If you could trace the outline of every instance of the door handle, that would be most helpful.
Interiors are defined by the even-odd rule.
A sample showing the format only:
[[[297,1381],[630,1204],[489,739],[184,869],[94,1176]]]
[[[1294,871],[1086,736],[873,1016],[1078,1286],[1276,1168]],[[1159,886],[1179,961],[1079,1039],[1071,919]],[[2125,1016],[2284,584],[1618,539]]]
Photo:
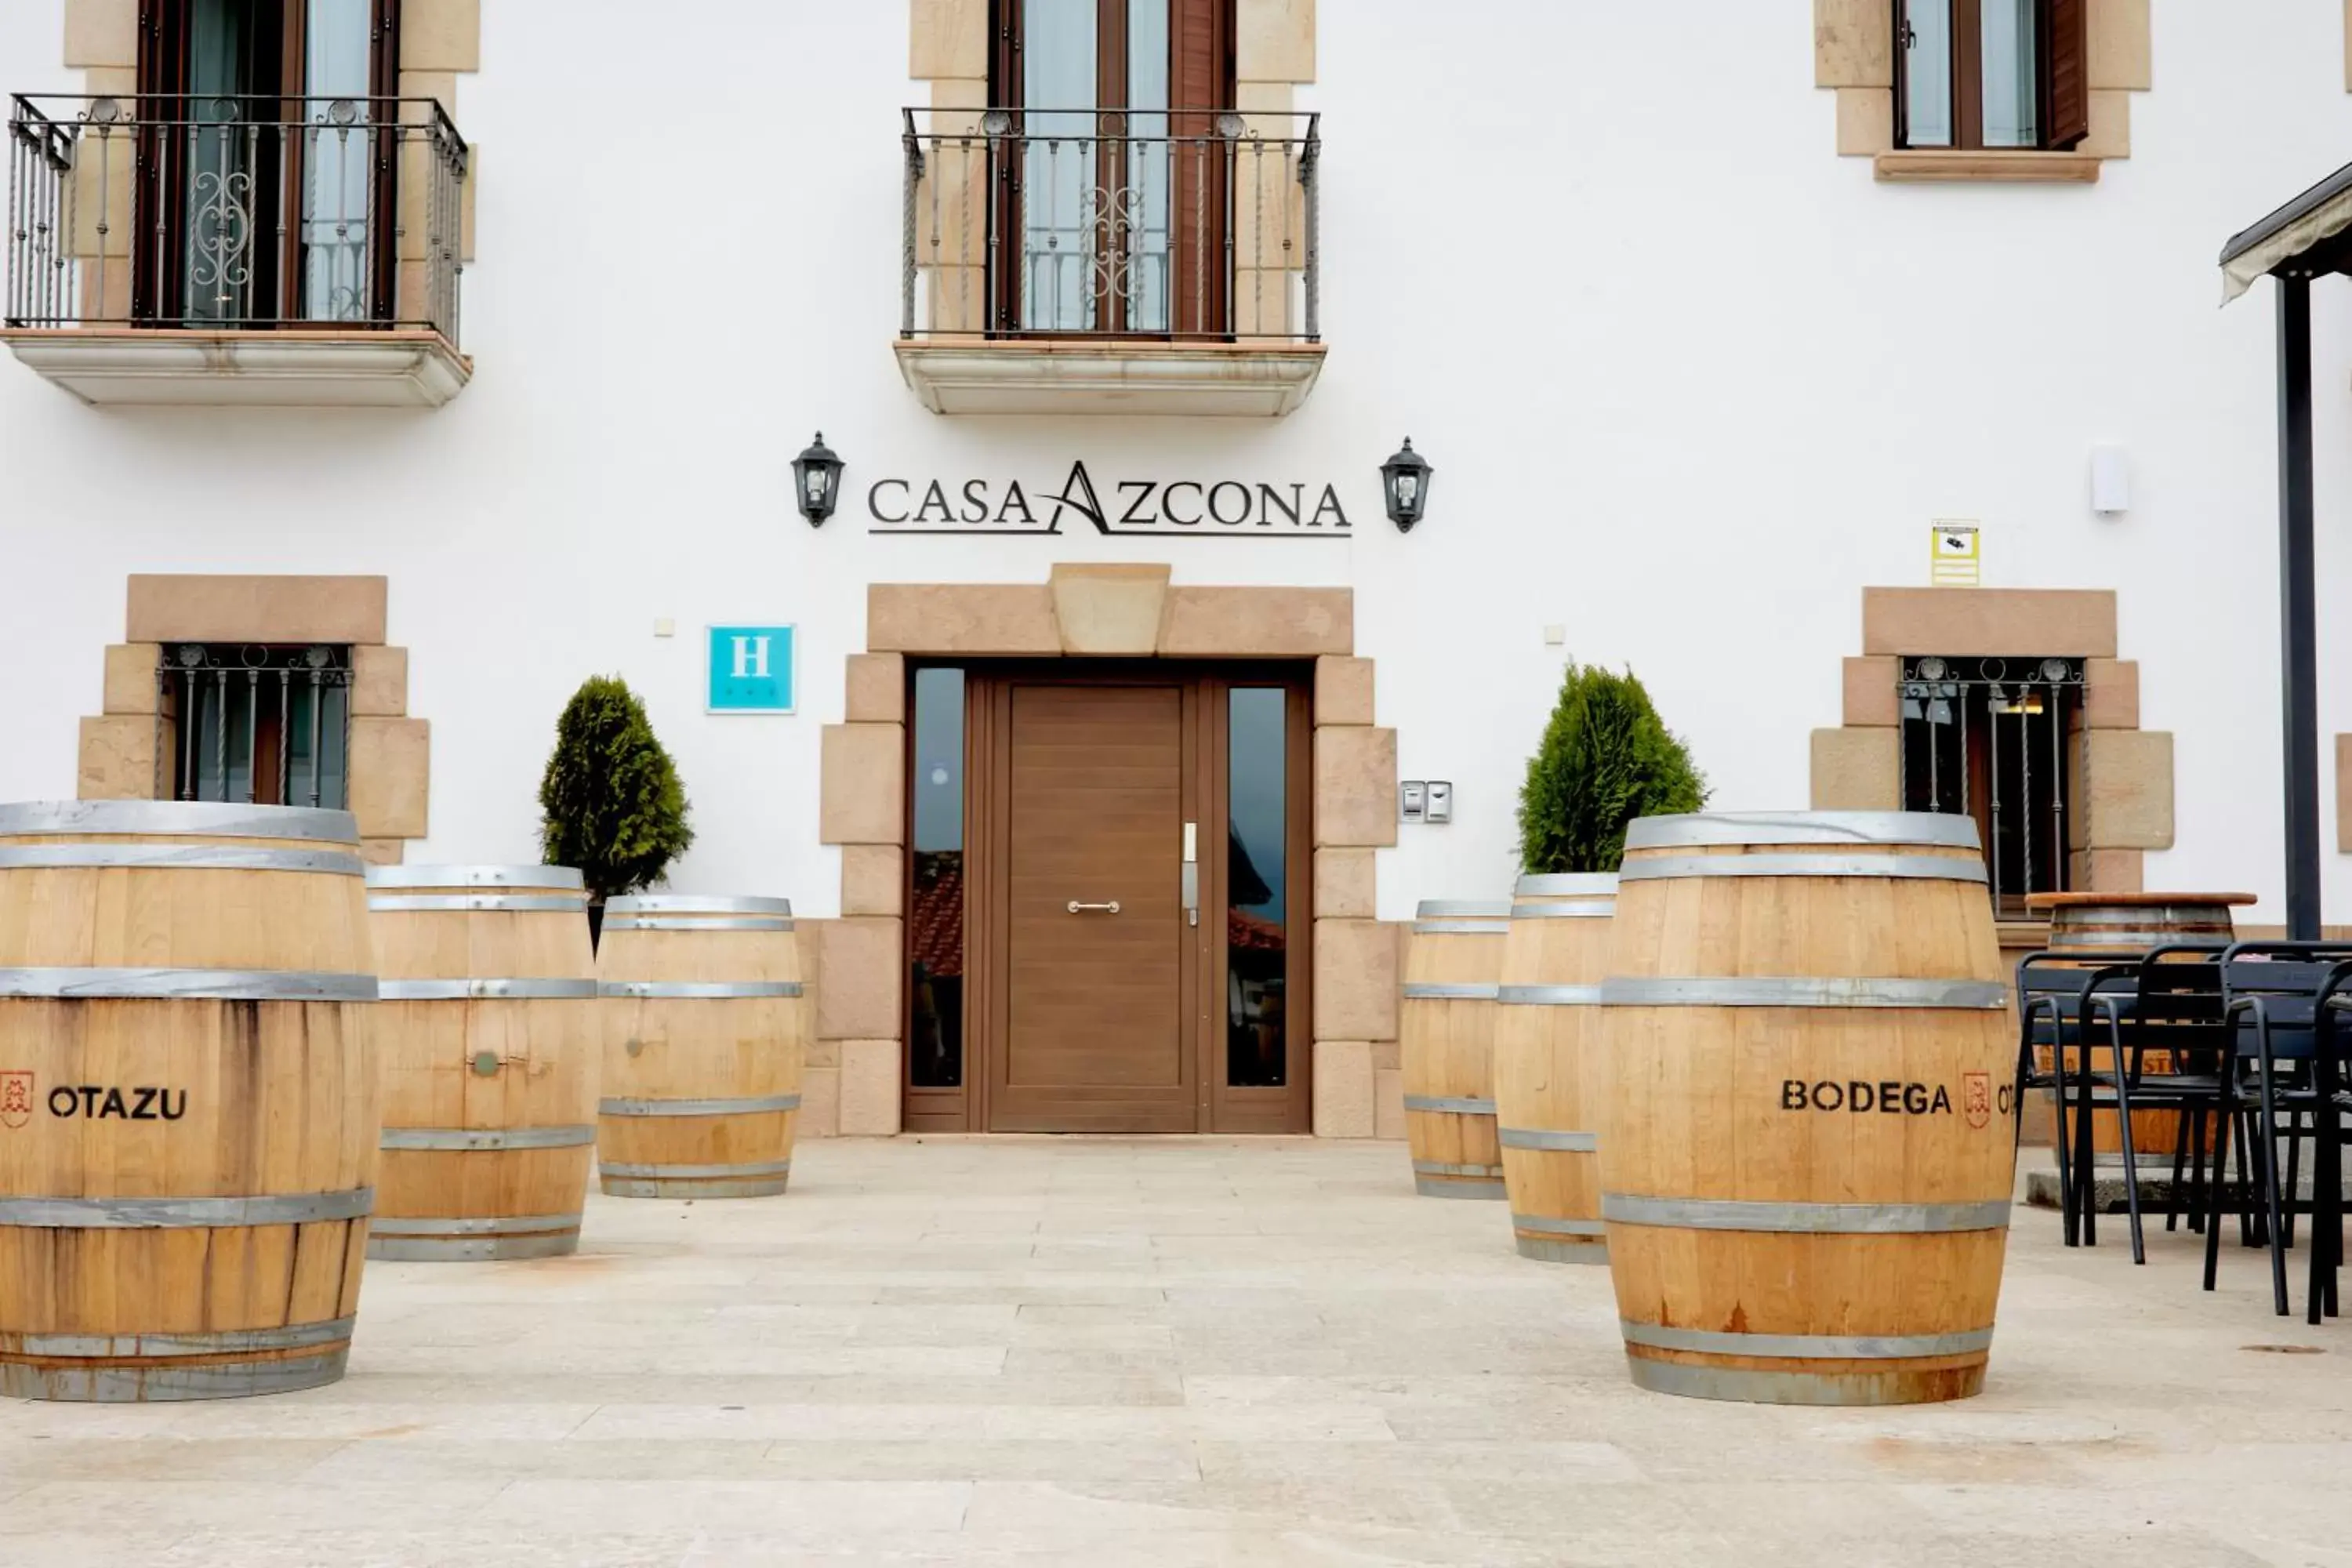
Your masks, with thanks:
[[[1197,927],[1200,922],[1199,906],[1198,823],[1186,822],[1183,828],[1181,876],[1181,896],[1189,926]]]
[[[1121,905],[1117,900],[1102,902],[1083,902],[1073,900],[1066,904],[1067,913],[1076,914],[1086,912],[1101,912],[1116,915],[1120,912]]]

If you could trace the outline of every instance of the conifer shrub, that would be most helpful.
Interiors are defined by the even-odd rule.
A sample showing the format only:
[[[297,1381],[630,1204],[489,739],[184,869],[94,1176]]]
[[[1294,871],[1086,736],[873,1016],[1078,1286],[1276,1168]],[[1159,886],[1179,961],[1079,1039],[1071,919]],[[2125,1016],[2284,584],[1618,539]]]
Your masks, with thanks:
[[[656,736],[642,702],[622,679],[599,677],[585,680],[564,708],[540,788],[542,863],[574,868],[582,871],[594,908],[612,897],[634,893],[663,879],[671,862],[693,843],[688,801],[672,759]]]
[[[1521,788],[1519,816],[1521,868],[1528,874],[1616,872],[1622,858],[1627,825],[1640,816],[1698,811],[1706,804],[1707,787],[1683,742],[1666,729],[1641,682],[1633,675],[1570,662],[1560,693]]]

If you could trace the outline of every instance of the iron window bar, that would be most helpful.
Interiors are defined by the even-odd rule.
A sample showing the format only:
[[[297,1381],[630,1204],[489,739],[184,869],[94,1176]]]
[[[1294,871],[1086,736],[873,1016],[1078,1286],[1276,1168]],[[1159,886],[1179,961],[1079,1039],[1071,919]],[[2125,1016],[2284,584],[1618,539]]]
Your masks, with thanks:
[[[155,742],[157,798],[344,808],[349,796],[352,649],[335,645],[265,646],[184,643],[164,646],[158,668]],[[293,742],[299,722],[306,719],[307,757],[298,755]],[[268,795],[260,791],[266,747],[275,787]],[[242,753],[242,774],[231,759]]]
[[[2082,659],[2053,657],[1959,658],[1913,656],[1902,660],[1899,681],[1898,788],[1905,808],[1978,816],[1985,825],[1985,854],[1995,910],[2032,893],[2066,890],[2070,883],[2069,814],[2074,781],[2067,749],[2078,731],[2086,667]],[[1984,794],[1977,798],[1979,759]]]

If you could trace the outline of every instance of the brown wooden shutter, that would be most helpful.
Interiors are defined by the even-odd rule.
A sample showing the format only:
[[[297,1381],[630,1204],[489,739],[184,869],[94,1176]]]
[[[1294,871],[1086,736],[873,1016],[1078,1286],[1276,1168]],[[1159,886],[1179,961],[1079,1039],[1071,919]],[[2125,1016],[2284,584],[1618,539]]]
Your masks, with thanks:
[[[161,89],[158,79],[161,68],[157,49],[157,36],[161,21],[157,7],[160,0],[140,0],[137,21],[136,55],[136,83],[141,95],[151,94]]]
[[[1172,321],[1178,333],[1222,334],[1227,323],[1228,280],[1225,274],[1227,176],[1224,153],[1215,133],[1217,113],[1234,104],[1232,0],[1171,0],[1171,98],[1174,158]]]
[[[2087,78],[2087,0],[2048,0],[2047,73],[2049,128],[2044,145],[2053,149],[2072,149],[2089,134],[2089,92]]]
[[[155,325],[177,309],[177,268],[164,259],[180,254],[182,216],[177,196],[185,163],[183,139],[159,123],[173,120],[183,108],[170,97],[185,91],[184,0],[141,0],[136,70],[139,99],[130,310],[133,321]]]
[[[1227,24],[1234,0],[1171,0],[1171,102],[1175,108],[1216,110],[1229,107],[1232,101],[1230,28]]]
[[[394,321],[399,317],[401,263],[398,257],[399,180],[420,174],[431,180],[432,157],[405,157],[400,132],[387,129],[376,132],[374,153],[377,184],[373,195],[370,234],[372,286],[366,306],[371,321]],[[371,91],[378,98],[397,99],[401,91],[399,61],[401,0],[373,0],[372,23]],[[377,110],[391,121],[411,113],[404,106],[383,105]],[[436,323],[446,331],[449,322]]]
[[[401,6],[399,0],[375,0],[372,23],[372,92],[378,97],[397,97],[399,92],[399,46]]]

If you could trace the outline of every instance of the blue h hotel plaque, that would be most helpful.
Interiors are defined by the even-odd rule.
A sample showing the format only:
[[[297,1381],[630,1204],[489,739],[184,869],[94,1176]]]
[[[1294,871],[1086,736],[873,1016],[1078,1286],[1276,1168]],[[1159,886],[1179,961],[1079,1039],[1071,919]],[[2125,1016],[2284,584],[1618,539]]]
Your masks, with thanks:
[[[714,713],[793,713],[794,707],[794,628],[791,626],[711,626],[709,631],[708,710]]]

